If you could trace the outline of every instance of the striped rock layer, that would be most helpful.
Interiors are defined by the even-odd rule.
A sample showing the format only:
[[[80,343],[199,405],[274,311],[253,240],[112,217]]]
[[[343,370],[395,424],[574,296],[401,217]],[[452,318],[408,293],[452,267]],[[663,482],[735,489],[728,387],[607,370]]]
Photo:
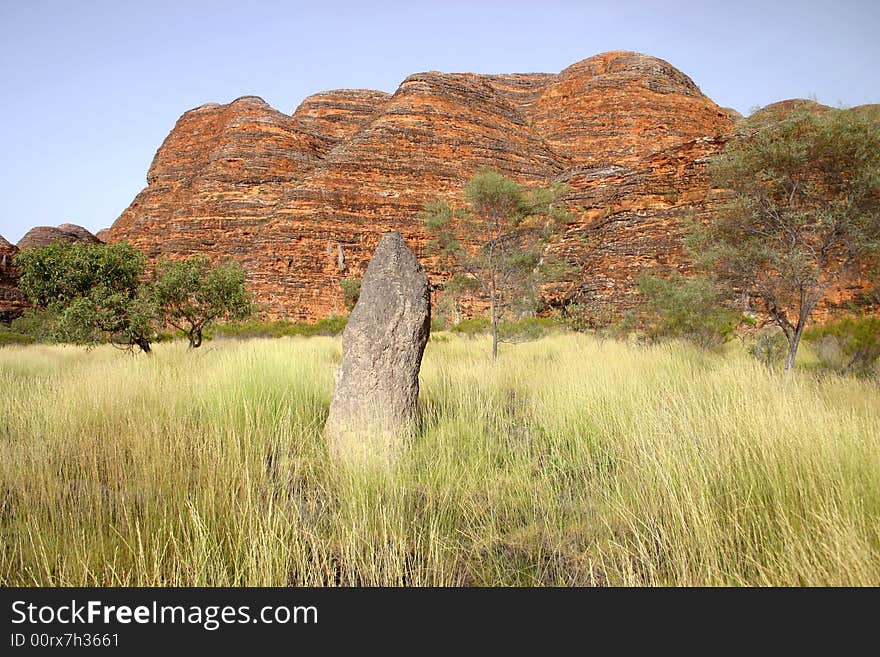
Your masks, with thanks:
[[[564,181],[571,189],[570,203],[575,219],[553,249],[575,266],[567,280],[547,290],[550,302],[574,299],[601,314],[625,308],[633,292],[633,278],[643,267],[664,264],[686,268],[679,239],[685,219],[710,212],[713,200],[704,165],[733,130],[733,113],[704,96],[690,78],[662,60],[630,52],[611,52],[592,57],[555,74],[488,75],[428,72],[408,76],[393,94],[370,90],[332,90],[306,98],[291,116],[274,109],[258,97],[246,96],[225,105],[207,104],[184,113],[157,152],[147,175],[147,186],[101,238],[109,242],[128,240],[151,257],[181,258],[199,252],[217,260],[234,259],[246,268],[249,286],[268,318],[314,319],[344,312],[340,278],[361,276],[381,234],[398,230],[423,262],[434,285],[441,285],[445,274],[428,256],[420,214],[425,202],[440,196],[456,204],[462,185],[482,167],[491,167],[528,186]]]

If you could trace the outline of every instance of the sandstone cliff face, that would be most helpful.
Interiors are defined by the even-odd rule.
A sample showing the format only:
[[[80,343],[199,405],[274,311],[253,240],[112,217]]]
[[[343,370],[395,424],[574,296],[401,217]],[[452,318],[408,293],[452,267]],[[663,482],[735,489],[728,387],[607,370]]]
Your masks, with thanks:
[[[0,321],[9,321],[20,315],[24,310],[27,304],[23,296],[18,289],[17,285],[18,279],[18,271],[13,265],[13,256],[18,252],[18,248],[10,243],[0,236]]]
[[[17,244],[18,249],[31,248],[41,248],[56,242],[62,242],[73,243],[77,242],[90,243],[100,243],[99,239],[88,230],[75,224],[65,223],[57,227],[41,226],[30,229]]]
[[[718,135],[731,130],[731,117],[703,94],[689,78],[663,60],[632,53],[611,52],[587,59],[564,70],[541,95],[534,110],[534,128],[555,148],[571,156],[574,164],[633,164],[648,155],[702,136]]]
[[[703,95],[689,78],[662,60],[634,53],[614,52],[592,57],[557,74],[476,75],[429,72],[408,76],[393,95],[367,90],[339,90],[310,96],[290,116],[272,109],[258,98],[246,97],[225,105],[206,105],[185,113],[158,151],[147,176],[148,184],[106,234],[109,241],[129,240],[151,256],[182,257],[198,252],[241,261],[248,273],[248,281],[267,316],[312,319],[343,311],[339,278],[361,275],[381,233],[398,230],[426,265],[435,285],[442,282],[442,275],[425,256],[420,214],[425,201],[445,194],[455,203],[457,189],[481,167],[491,167],[525,184],[569,183],[576,220],[555,248],[584,271],[553,291],[557,299],[574,296],[599,309],[625,304],[635,275],[642,266],[680,262],[679,234],[684,216],[704,212],[711,202],[704,163],[733,129],[732,115]]]
[[[299,120],[300,124],[314,133],[324,135],[338,142],[353,136],[370,118],[378,112],[391,96],[387,93],[368,89],[341,89],[315,94],[305,99],[294,112],[293,117]]]

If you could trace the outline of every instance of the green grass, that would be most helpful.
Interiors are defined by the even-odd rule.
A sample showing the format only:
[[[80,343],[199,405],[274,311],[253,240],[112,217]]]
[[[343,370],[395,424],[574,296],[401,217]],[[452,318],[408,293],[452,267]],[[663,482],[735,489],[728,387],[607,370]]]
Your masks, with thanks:
[[[0,585],[880,585],[880,390],[875,382],[799,375],[787,381],[738,352],[707,356],[680,344],[640,347],[578,335],[557,335],[521,345],[502,345],[498,364],[491,363],[489,339],[442,335],[428,344],[422,371],[423,434],[391,471],[366,473],[341,469],[329,462],[321,435],[340,351],[340,340],[326,337],[214,342],[192,352],[180,343],[158,344],[153,358],[113,350],[36,345],[0,349]]]

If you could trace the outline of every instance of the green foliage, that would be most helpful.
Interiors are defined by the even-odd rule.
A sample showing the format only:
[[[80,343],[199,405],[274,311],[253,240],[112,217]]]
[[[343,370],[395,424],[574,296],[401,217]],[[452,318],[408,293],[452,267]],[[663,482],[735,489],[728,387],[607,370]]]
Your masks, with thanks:
[[[880,317],[864,317],[854,318],[850,317],[809,329],[805,334],[805,339],[813,343],[817,355],[822,366],[842,374],[854,374],[858,376],[872,376],[877,374],[877,362],[880,357]]]
[[[0,326],[0,347],[12,345],[21,345],[30,344],[36,341],[32,336],[10,329]]]
[[[555,319],[548,317],[529,317],[516,320],[499,322],[498,335],[499,342],[517,343],[533,341],[541,338],[560,328],[560,324]],[[491,323],[489,319],[484,317],[473,317],[448,326],[450,332],[467,337],[475,337],[487,334],[491,331]]]
[[[105,244],[56,243],[43,248],[25,249],[15,255],[15,263],[21,273],[20,288],[37,310],[47,312],[52,321],[45,331],[57,339],[90,346],[107,341],[129,348],[137,347],[148,353],[154,333],[155,305],[148,291],[142,288],[141,280],[144,269],[144,256],[127,243]]]
[[[567,190],[560,186],[536,189],[525,188],[497,172],[484,169],[466,183],[464,190],[466,207],[456,210],[439,200],[426,204],[423,219],[427,233],[431,236],[429,248],[453,273],[449,293],[454,307],[456,299],[477,291],[488,300],[493,333],[493,355],[497,355],[497,324],[506,317],[533,313],[537,308],[540,285],[559,276],[565,265],[545,250],[550,238],[562,229],[570,217],[562,200]]]
[[[514,321],[507,321],[499,323],[499,340],[504,342],[515,343],[527,342],[536,340],[546,336],[560,328],[560,324],[552,318],[548,317],[527,317]]]
[[[801,336],[813,310],[829,287],[880,253],[880,131],[876,117],[852,110],[833,110],[823,114],[801,108],[780,119],[777,115],[746,123],[742,133],[729,141],[723,153],[712,161],[712,184],[732,191],[731,197],[707,225],[696,227],[690,242],[692,252],[700,253],[700,263],[732,287],[745,293],[765,316],[782,330],[790,345],[785,369],[791,369]]]
[[[34,342],[47,343],[54,343],[59,341],[58,320],[58,315],[52,311],[35,309],[31,308],[27,310],[19,317],[12,321],[10,329],[17,333],[29,336]]]
[[[341,335],[346,327],[348,321],[348,317],[336,316],[332,316],[318,320],[313,324],[305,325],[313,327],[308,335],[331,336]]]
[[[46,247],[25,249],[15,255],[14,261],[20,272],[19,288],[33,305],[39,308],[64,306],[74,300],[96,294],[131,294],[138,288],[144,269],[144,259],[141,253],[126,242],[108,245],[57,242]]]
[[[647,274],[640,275],[637,280],[638,287],[645,300],[640,317],[642,329],[648,338],[654,340],[673,338],[688,340],[705,350],[719,347],[729,340],[740,321],[741,314],[726,307],[724,290],[711,280],[697,277],[688,278],[674,271],[668,278]]]
[[[182,261],[159,261],[154,275],[153,292],[165,322],[183,332],[188,337],[190,348],[197,348],[202,344],[204,328],[219,319],[236,320],[246,319],[252,312],[252,299],[245,287],[245,272],[239,263],[230,262],[212,266],[204,255],[197,255]]]
[[[361,279],[357,278],[342,278],[340,281],[340,286],[343,293],[343,300],[346,307],[349,312],[352,311],[358,300],[361,288]]]
[[[463,320],[451,326],[449,331],[468,337],[474,337],[478,335],[482,335],[488,332],[491,325],[490,320],[484,317],[476,317]]]
[[[308,337],[315,336],[336,336],[342,333],[348,321],[347,317],[332,316],[313,323],[307,322],[294,322],[287,320],[264,321],[257,319],[250,319],[239,322],[217,323],[204,333],[206,338],[236,338],[240,339],[255,338],[276,338],[292,336]]]
[[[607,317],[600,313],[583,304],[575,302],[568,302],[562,310],[561,320],[564,325],[570,330],[577,332],[583,332],[594,331],[605,325],[607,321]]]
[[[778,330],[763,330],[748,338],[745,343],[747,352],[753,357],[767,367],[771,369],[782,362],[788,350],[788,343],[783,333]]]
[[[562,310],[558,321],[569,330],[577,332],[590,333],[598,339],[603,341],[610,338],[626,341],[630,333],[636,329],[638,324],[636,316],[620,318],[610,317],[606,311],[570,301]]]

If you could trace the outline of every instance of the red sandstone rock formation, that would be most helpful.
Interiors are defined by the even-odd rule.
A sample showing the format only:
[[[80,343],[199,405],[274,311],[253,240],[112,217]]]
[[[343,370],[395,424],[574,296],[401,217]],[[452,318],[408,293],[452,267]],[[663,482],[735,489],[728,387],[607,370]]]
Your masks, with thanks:
[[[393,95],[367,90],[340,90],[311,95],[289,117],[250,96],[225,105],[205,105],[185,113],[154,157],[145,188],[111,228],[107,240],[129,240],[151,256],[184,257],[197,251],[240,261],[248,272],[249,284],[269,316],[309,319],[343,311],[338,279],[361,274],[381,233],[398,229],[424,260],[424,237],[419,216],[424,203],[442,193],[452,197],[480,167],[491,167],[527,185],[564,181],[573,187],[572,204],[578,218],[556,249],[589,271],[558,292],[579,295],[588,303],[608,303],[630,292],[632,277],[642,265],[677,259],[681,216],[701,207],[708,191],[701,161],[720,146],[717,136],[732,131],[731,116],[702,94],[689,78],[662,60],[629,52],[614,52],[592,57],[557,74],[476,75],[429,72],[408,76]],[[427,264],[436,284],[442,278]]]
[[[39,248],[47,246],[55,242],[63,242],[72,243],[76,242],[91,243],[100,243],[99,239],[85,228],[74,224],[66,223],[55,227],[41,226],[30,229],[21,239],[18,243],[18,249],[31,248]]]
[[[10,243],[0,236],[0,321],[9,321],[22,313],[26,306],[26,301],[17,286],[18,278],[18,272],[12,261],[14,255],[18,252],[18,248]]]
[[[399,230],[425,264],[433,283],[442,283],[442,275],[425,255],[420,213],[425,202],[442,194],[451,199],[480,167],[491,167],[525,184],[568,183],[575,220],[554,248],[580,270],[550,291],[555,299],[576,298],[600,314],[621,309],[633,291],[633,278],[641,268],[660,264],[686,268],[679,237],[685,219],[710,212],[713,201],[704,163],[721,149],[738,115],[706,98],[688,77],[663,60],[630,52],[612,52],[589,58],[557,74],[482,75],[429,72],[408,76],[393,95],[371,90],[338,90],[311,95],[290,116],[273,109],[257,97],[244,97],[226,105],[208,104],[186,112],[160,147],[149,170],[146,187],[106,233],[108,241],[128,240],[151,256],[184,257],[197,252],[241,262],[248,273],[248,283],[268,317],[312,319],[344,311],[339,279],[362,274],[381,234]]]

